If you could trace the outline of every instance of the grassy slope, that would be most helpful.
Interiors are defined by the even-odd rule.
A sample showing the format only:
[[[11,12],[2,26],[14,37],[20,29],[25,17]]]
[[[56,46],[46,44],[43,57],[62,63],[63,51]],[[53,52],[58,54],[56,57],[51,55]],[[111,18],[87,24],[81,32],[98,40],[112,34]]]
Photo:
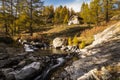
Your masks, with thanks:
[[[90,44],[94,39],[93,40],[93,35],[94,35],[102,31],[106,28],[107,25],[110,25],[114,24],[116,22],[111,22],[106,25],[102,26],[94,27],[96,28],[89,27],[86,25],[69,25],[71,26],[65,25],[58,25],[47,27],[45,27],[39,31],[35,32],[35,36],[34,34],[35,37],[36,35],[39,36],[43,35],[43,37],[45,37],[47,39],[52,40],[56,37],[72,37],[73,38],[76,34],[80,42],[81,41],[85,41],[86,44]],[[29,34],[26,33],[26,34],[22,34],[26,39],[26,35],[28,36]]]
[[[57,26],[52,26],[52,29],[51,29],[47,31],[43,31],[42,34],[40,31],[39,33],[47,36],[47,37],[52,39],[56,37],[73,37],[77,34],[79,36],[81,32],[85,30],[86,29],[91,28],[84,25],[69,25],[71,26],[65,25],[59,25]]]
[[[85,41],[86,45],[89,44],[91,44],[92,43],[94,39],[94,35],[95,35],[101,32],[107,28],[108,26],[109,28],[111,24],[112,25],[116,23],[116,21],[110,21],[110,22],[101,26],[96,26],[90,29],[87,29],[83,31],[80,35],[80,38],[79,39],[83,41]]]

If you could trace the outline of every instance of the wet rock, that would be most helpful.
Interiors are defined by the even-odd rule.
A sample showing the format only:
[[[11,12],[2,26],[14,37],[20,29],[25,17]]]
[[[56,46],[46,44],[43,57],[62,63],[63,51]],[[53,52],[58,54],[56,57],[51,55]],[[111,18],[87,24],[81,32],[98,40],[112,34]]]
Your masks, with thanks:
[[[16,80],[27,80],[25,79],[29,80],[34,77],[39,70],[42,69],[41,65],[43,65],[39,62],[34,62],[30,64],[21,69],[20,71],[16,72],[15,76]]]
[[[6,48],[0,45],[0,53],[7,53]]]
[[[5,47],[6,45],[4,44],[1,45],[1,42],[0,45],[0,60],[6,59],[10,56],[9,55],[7,52]],[[4,45],[5,45],[5,46],[4,46]]]
[[[61,48],[61,50],[65,50],[64,51],[68,49],[66,45],[65,47],[64,44]]]
[[[26,52],[34,52],[33,46],[28,44],[24,44],[24,48]]]
[[[20,48],[16,47],[7,47],[5,48],[7,53],[12,56],[15,55],[19,54],[24,52],[23,48],[19,47]]]
[[[18,64],[19,67],[22,67],[26,65],[26,61],[24,59],[22,62],[21,60]]]
[[[29,56],[31,57],[28,57],[28,59],[34,62],[35,61],[37,61],[37,58],[33,56]]]
[[[5,77],[1,69],[0,70],[0,80],[4,80],[5,78]]]
[[[11,62],[7,59],[5,60],[0,60],[0,68],[4,67],[8,67],[6,66]]]
[[[24,80],[28,79],[29,80],[35,76],[36,70],[33,68],[28,68],[25,70],[21,70],[21,71],[16,73],[15,75],[15,79],[18,80]]]
[[[10,37],[0,37],[0,42],[7,43],[5,44],[10,44],[14,42],[14,40]]]
[[[64,79],[65,80],[70,80],[70,78],[69,74],[65,71],[63,71],[60,76],[60,78]]]
[[[7,59],[9,56],[7,53],[0,53],[0,60]]]
[[[15,80],[14,76],[11,72],[15,71],[13,70],[15,69],[9,68],[5,69],[2,69],[2,71],[4,75],[6,80]]]
[[[47,63],[51,61],[51,58],[47,56],[45,58],[45,62]]]
[[[18,64],[23,58],[24,60],[24,57],[20,57],[16,56],[17,57],[7,58],[9,59],[0,60],[0,68],[4,68],[13,67],[13,66]]]

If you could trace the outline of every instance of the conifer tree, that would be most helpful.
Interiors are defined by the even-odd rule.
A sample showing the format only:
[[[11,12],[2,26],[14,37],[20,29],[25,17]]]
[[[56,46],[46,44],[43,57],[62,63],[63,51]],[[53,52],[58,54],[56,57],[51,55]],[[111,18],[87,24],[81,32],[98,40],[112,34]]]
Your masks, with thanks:
[[[69,16],[70,15],[66,14],[64,20],[64,24],[68,23]]]
[[[68,45],[71,46],[72,46],[72,40],[70,36],[68,39]]]
[[[71,15],[69,16],[75,15],[75,12],[72,7],[69,13]]]
[[[100,5],[100,0],[94,0],[90,2],[90,20],[91,22],[96,24],[97,26],[99,22],[100,8],[101,10]]]
[[[45,15],[45,20],[46,24],[49,22],[53,23],[51,22],[53,22],[54,14],[54,9],[53,5],[49,6],[45,6],[43,12],[44,17]]]
[[[76,46],[78,45],[78,40],[76,34],[73,39],[73,45]]]
[[[85,23],[89,23],[90,21],[90,11],[88,3],[83,3],[81,9],[80,15],[83,19]]]
[[[104,14],[104,16],[106,23],[110,21],[109,20],[110,16],[108,15],[112,14],[110,12],[112,9],[112,3],[111,5],[112,0],[102,0],[103,9],[102,7]]]

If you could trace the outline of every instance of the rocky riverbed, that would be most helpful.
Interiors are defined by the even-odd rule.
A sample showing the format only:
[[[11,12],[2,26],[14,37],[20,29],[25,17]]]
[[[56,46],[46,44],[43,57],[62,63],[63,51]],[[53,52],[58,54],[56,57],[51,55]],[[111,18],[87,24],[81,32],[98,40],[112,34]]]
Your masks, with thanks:
[[[50,72],[52,71],[53,72],[59,67],[64,65],[67,61],[71,60],[74,55],[75,57],[75,53],[67,54],[51,54],[47,55],[49,54],[43,55],[43,56],[37,54],[42,54],[42,53],[38,52],[40,53],[36,54],[35,52],[25,52],[20,48],[16,49],[18,48],[7,47],[7,45],[2,43],[1,42],[0,53],[0,80],[48,80],[52,78],[49,76],[54,75]],[[20,51],[21,50],[23,51]]]

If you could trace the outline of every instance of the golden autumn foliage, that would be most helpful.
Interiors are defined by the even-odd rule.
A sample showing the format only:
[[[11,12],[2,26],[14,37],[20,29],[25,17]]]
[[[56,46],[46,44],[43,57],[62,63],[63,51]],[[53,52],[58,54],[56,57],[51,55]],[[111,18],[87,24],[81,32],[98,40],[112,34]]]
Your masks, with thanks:
[[[80,45],[79,43],[79,48],[82,49],[85,47],[85,41],[82,41]]]
[[[68,45],[71,46],[72,44],[72,40],[70,36],[68,39]]]
[[[78,40],[76,34],[73,39],[73,45],[76,46],[78,45]]]

